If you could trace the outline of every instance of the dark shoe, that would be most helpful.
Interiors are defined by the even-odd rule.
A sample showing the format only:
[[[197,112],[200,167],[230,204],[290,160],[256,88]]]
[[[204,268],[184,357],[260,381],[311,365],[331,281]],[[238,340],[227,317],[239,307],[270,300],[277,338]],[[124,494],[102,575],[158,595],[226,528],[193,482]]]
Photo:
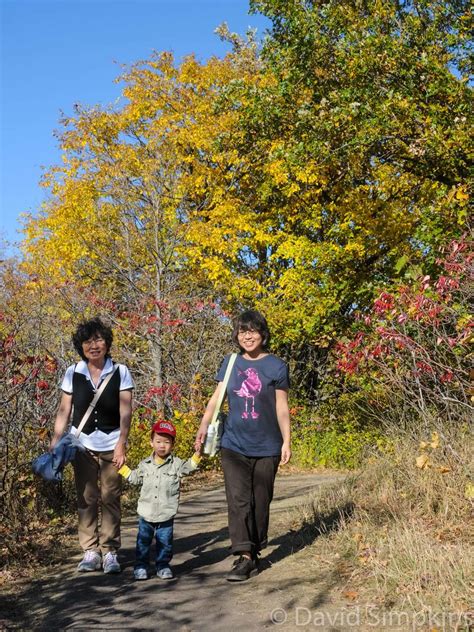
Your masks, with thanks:
[[[248,580],[249,578],[254,576],[258,574],[258,570],[256,561],[248,558],[244,556],[240,556],[234,563],[232,569],[228,574],[226,580],[235,582]]]

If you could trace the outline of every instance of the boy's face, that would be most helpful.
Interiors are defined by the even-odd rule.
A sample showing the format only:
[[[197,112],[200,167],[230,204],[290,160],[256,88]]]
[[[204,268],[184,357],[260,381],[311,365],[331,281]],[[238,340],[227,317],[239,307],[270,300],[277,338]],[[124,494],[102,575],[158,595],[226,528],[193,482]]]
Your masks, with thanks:
[[[150,441],[151,446],[153,450],[155,456],[162,458],[166,458],[172,451],[174,442],[172,437],[170,435],[162,434],[155,433]]]

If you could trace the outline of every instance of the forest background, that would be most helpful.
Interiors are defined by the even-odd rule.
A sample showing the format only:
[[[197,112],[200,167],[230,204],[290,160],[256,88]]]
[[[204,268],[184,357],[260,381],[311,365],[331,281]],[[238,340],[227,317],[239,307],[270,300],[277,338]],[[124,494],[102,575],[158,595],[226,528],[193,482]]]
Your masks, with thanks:
[[[249,306],[266,314],[273,334],[272,350],[289,362],[292,377],[291,406],[295,465],[355,469],[353,481],[317,505],[309,522],[321,529],[323,512],[352,505],[350,516],[341,511],[339,533],[326,534],[332,544],[346,551],[346,565],[337,573],[371,588],[385,605],[403,601],[467,611],[473,568],[471,515],[474,498],[472,474],[472,312],[472,248],[469,207],[472,190],[472,40],[472,17],[468,2],[432,0],[412,2],[381,0],[252,0],[250,7],[268,17],[273,25],[262,43],[250,32],[244,37],[221,26],[218,34],[232,44],[232,53],[200,63],[192,55],[178,63],[165,51],[130,66],[121,77],[124,106],[78,107],[60,123],[61,164],[50,166],[42,182],[50,198],[26,224],[21,257],[2,260],[0,305],[1,365],[0,439],[2,467],[0,498],[2,553],[6,564],[33,552],[35,535],[46,527],[59,528],[74,506],[70,477],[55,489],[32,477],[30,461],[48,446],[64,368],[75,360],[69,337],[80,319],[101,314],[114,328],[113,358],[130,366],[136,383],[130,454],[132,464],[147,454],[149,425],[159,415],[173,420],[179,430],[178,454],[188,454],[221,357],[230,351],[230,316]],[[204,467],[219,467],[212,459]]]

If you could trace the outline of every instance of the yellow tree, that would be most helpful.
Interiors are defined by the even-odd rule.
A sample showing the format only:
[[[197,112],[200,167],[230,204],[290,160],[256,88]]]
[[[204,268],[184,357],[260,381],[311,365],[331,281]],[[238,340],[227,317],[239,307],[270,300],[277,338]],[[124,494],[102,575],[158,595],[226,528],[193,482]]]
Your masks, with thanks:
[[[27,270],[34,271],[43,282],[57,285],[73,311],[84,312],[106,309],[130,343],[134,354],[141,357],[139,370],[149,374],[151,364],[158,407],[162,407],[168,384],[181,365],[181,382],[191,384],[193,375],[202,369],[202,358],[211,322],[218,341],[225,334],[219,306],[204,309],[212,298],[206,279],[193,279],[188,273],[182,247],[187,231],[187,209],[190,203],[189,182],[193,182],[193,205],[200,196],[200,172],[195,154],[197,144],[191,138],[210,139],[215,129],[213,114],[220,86],[236,77],[240,70],[228,59],[212,59],[204,66],[191,57],[176,67],[170,54],[162,54],[135,65],[119,79],[124,82],[123,105],[117,109],[76,107],[74,116],[64,120],[60,139],[63,156],[62,164],[49,170],[43,184],[51,190],[51,199],[38,216],[27,223],[24,247]],[[184,335],[189,338],[188,362],[182,362],[170,352],[187,347],[177,344],[177,338]],[[79,297],[66,289],[71,280],[83,289]],[[221,129],[230,124],[230,116],[220,122]]]
[[[436,269],[437,248],[441,241],[465,231],[469,196],[469,156],[472,146],[472,91],[467,80],[467,37],[470,14],[467,2],[403,2],[377,1],[362,2],[261,0],[250,3],[274,22],[254,76],[244,74],[224,87],[217,109],[220,118],[232,113],[234,126],[215,140],[207,162],[205,204],[189,219],[188,236],[194,243],[188,254],[196,265],[207,272],[232,303],[254,303],[268,313],[280,344],[290,349],[299,369],[314,385],[314,368],[325,355],[325,349],[347,325],[355,307],[369,306],[375,289],[404,275],[410,263],[418,265],[428,274]],[[214,168],[228,151],[234,159],[227,169]]]

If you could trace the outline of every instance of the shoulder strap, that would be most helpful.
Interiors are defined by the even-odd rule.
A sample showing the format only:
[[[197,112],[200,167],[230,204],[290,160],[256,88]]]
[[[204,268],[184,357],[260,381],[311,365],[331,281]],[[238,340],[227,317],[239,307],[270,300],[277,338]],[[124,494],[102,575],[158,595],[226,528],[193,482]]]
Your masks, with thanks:
[[[119,367],[117,363],[111,372],[107,376],[103,381],[101,385],[95,394],[89,405],[89,406],[81,420],[81,421],[76,431],[76,437],[78,437],[86,423],[96,404],[106,387],[109,382]]]
[[[227,385],[230,377],[230,374],[238,354],[233,352],[230,357],[222,384],[222,388],[217,401],[216,404],[210,424],[211,423],[215,423],[221,407],[224,397],[225,397]]]

